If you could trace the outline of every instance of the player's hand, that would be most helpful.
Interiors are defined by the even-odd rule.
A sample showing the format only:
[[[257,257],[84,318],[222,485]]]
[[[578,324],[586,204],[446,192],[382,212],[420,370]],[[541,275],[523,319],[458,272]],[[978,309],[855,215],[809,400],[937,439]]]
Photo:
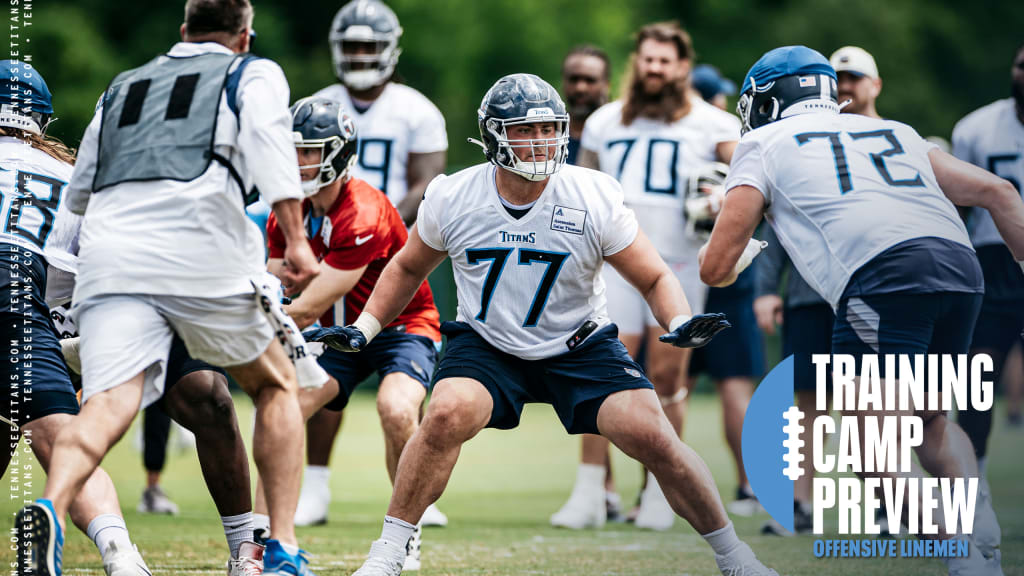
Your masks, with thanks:
[[[320,273],[319,264],[307,242],[289,243],[286,247],[284,255],[283,265],[279,273],[280,279],[285,291],[285,295],[292,295],[300,292]]]
[[[767,334],[775,334],[777,325],[782,325],[783,321],[783,300],[777,294],[766,294],[755,299],[753,303],[753,308],[757,323],[760,329]]]
[[[308,330],[302,333],[304,338],[308,342],[322,342],[332,349],[343,352],[359,352],[367,345],[367,339],[361,330],[354,326],[350,325],[345,327],[337,326]]]
[[[659,337],[659,341],[681,348],[697,348],[706,345],[719,332],[731,326],[723,313],[710,313],[696,315],[670,333],[664,334]]]

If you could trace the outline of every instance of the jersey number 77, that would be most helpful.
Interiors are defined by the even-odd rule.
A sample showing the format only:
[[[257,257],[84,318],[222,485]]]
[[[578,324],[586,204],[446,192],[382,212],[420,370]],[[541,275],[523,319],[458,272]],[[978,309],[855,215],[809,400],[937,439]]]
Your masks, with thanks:
[[[518,265],[531,265],[536,262],[546,264],[547,268],[535,294],[522,327],[535,327],[545,307],[552,287],[570,253],[544,251],[521,248],[518,251]],[[486,321],[488,309],[495,289],[500,279],[508,257],[516,249],[509,248],[466,249],[468,264],[475,264],[486,261],[492,261],[483,285],[481,297],[481,309],[475,318],[482,323]]]

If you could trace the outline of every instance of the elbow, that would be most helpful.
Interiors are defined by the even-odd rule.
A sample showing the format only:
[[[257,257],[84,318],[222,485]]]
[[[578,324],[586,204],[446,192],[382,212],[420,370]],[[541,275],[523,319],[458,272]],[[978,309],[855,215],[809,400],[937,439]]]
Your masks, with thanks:
[[[713,261],[705,260],[700,267],[700,278],[703,283],[712,287],[723,287],[728,286],[735,282],[737,275],[733,268],[724,267],[719,259],[717,266]]]

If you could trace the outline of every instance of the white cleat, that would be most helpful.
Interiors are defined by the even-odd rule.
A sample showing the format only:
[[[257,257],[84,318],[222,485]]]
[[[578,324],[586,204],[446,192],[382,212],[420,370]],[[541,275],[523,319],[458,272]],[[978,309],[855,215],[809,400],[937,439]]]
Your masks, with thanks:
[[[635,521],[636,527],[659,531],[667,531],[673,527],[676,516],[653,475],[648,472],[647,484],[641,496],[641,503]]]
[[[321,485],[307,475],[304,479],[294,518],[295,526],[310,526],[327,524],[328,519],[328,509],[331,497],[328,484]]]
[[[422,516],[419,524],[423,527],[446,527],[448,524],[448,519],[446,515],[438,509],[435,503],[427,507]]]
[[[178,506],[163,492],[160,486],[156,485],[145,489],[137,507],[137,512],[144,514],[158,514],[177,515],[179,512]]]
[[[112,541],[103,555],[103,562],[104,570],[107,576],[153,576],[145,562],[134,546],[129,550],[119,550]]]
[[[607,522],[607,507],[603,486],[599,491],[589,490],[577,484],[574,488],[569,498],[562,508],[550,517],[551,526],[576,530],[600,528]]]
[[[984,557],[989,559],[994,557],[999,550],[1001,542],[1001,530],[992,503],[990,488],[986,479],[980,478],[973,534],[973,540]]]
[[[240,547],[237,559],[233,558],[228,560],[228,576],[261,576],[263,573],[263,560],[264,546],[255,542],[243,542]]]
[[[401,550],[396,550],[385,541],[378,539],[372,543],[368,557],[363,564],[352,576],[399,576],[403,570],[406,554]]]
[[[727,509],[730,514],[743,517],[751,517],[763,511],[765,511],[752,491],[740,487],[737,491],[737,498],[727,505]]]
[[[758,560],[753,552],[747,544],[741,542],[739,546],[728,555],[726,556],[715,555],[716,563],[723,576],[779,576],[776,571],[765,566]]]
[[[412,536],[406,546],[406,554],[403,566],[403,572],[419,571],[421,563],[422,528],[418,525],[415,529]]]
[[[965,557],[956,557],[943,559],[949,569],[948,576],[1004,576],[1001,566],[1001,554],[997,548],[992,557],[985,557],[971,537],[969,540],[969,554]]]

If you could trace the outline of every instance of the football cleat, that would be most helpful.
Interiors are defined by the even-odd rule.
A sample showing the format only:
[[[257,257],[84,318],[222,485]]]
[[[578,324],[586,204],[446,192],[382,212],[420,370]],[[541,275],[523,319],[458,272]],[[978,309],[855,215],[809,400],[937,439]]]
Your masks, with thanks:
[[[137,507],[137,512],[144,514],[159,514],[176,515],[180,512],[178,507],[163,491],[158,485],[145,489]]]
[[[310,569],[306,551],[301,550],[295,555],[289,554],[278,540],[272,539],[266,542],[263,557],[263,576],[316,576]]]
[[[737,495],[736,499],[728,504],[727,508],[730,514],[745,517],[750,517],[762,511],[763,509],[754,493],[748,489],[741,488],[737,488]]]
[[[406,555],[403,564],[403,572],[416,571],[420,569],[421,563],[420,559],[422,539],[422,530],[420,525],[417,524],[410,539],[406,546]]]
[[[329,486],[327,482],[320,482],[320,478],[314,478],[308,474],[304,478],[294,519],[295,526],[311,526],[327,524],[328,518],[328,510],[331,497]]]
[[[562,508],[550,517],[551,526],[578,530],[603,527],[607,519],[607,506],[604,489],[593,491],[577,482],[569,498]]]
[[[362,565],[352,576],[400,576],[407,554],[401,549],[397,550],[386,541],[379,539],[371,544],[369,555]]]
[[[616,492],[607,491],[605,494],[606,521],[610,523],[626,523],[626,518],[623,512],[621,497]]]
[[[106,576],[153,576],[151,572],[134,545],[131,549],[119,550],[115,543],[111,541],[103,555],[103,565]]]
[[[674,524],[676,516],[653,474],[648,472],[647,484],[642,494],[640,507],[634,523],[638,527],[658,531],[665,531],[671,529]]]
[[[15,524],[19,532],[17,554],[17,575],[22,576],[62,576],[62,557],[64,538],[51,501],[39,498],[35,503],[26,506],[19,511]]]
[[[264,546],[255,542],[243,542],[239,549],[238,558],[231,558],[228,562],[228,576],[261,576],[263,573],[263,566]]]
[[[980,478],[976,508],[973,535],[973,540],[982,554],[987,558],[993,558],[1000,547],[1001,541],[1001,529],[992,505],[990,486],[985,478]]]
[[[446,527],[448,524],[448,519],[446,515],[437,508],[436,503],[429,505],[421,517],[420,524],[423,527]]]
[[[739,546],[726,556],[715,554],[716,563],[723,576],[779,576],[776,571],[766,567],[758,560],[749,546],[745,543],[741,542]]]
[[[798,502],[794,502],[794,527],[795,533],[788,530],[775,520],[771,519],[762,526],[761,533],[765,535],[770,535],[788,537],[798,534],[810,533],[813,528],[813,519],[810,512],[802,505]]]
[[[947,564],[949,576],[1003,576],[1004,574],[1001,568],[1001,558],[998,550],[995,551],[992,557],[986,557],[980,550],[972,538],[968,536],[968,543],[969,551],[967,556],[961,557],[951,557],[942,559]]]

